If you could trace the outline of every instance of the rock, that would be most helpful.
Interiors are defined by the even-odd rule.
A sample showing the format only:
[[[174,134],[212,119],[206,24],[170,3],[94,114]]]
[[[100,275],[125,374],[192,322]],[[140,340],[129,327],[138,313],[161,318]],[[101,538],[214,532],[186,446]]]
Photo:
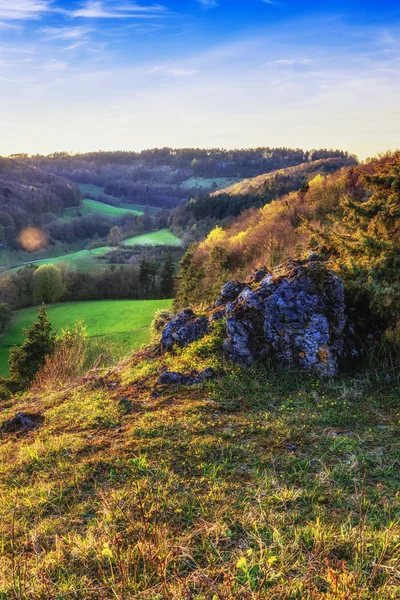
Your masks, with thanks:
[[[42,415],[38,414],[34,414],[22,412],[18,412],[15,416],[4,423],[3,424],[0,429],[0,432],[11,432],[15,433],[20,432],[25,432],[32,431],[36,429],[42,424],[44,420]]]
[[[226,317],[226,309],[225,307],[221,309],[217,309],[212,312],[209,317],[209,323],[210,323],[221,320]]]
[[[249,277],[248,281],[255,282],[253,283],[258,283],[267,276],[271,272],[267,269],[268,268],[264,266],[260,268],[255,270],[253,274]]]
[[[207,317],[196,317],[195,313],[190,309],[184,309],[166,325],[162,333],[161,345],[164,350],[171,350],[175,344],[184,348],[194,341],[202,338],[208,331],[209,324]]]
[[[215,377],[215,371],[211,368],[205,368],[202,372],[198,373],[194,371],[189,375],[177,372],[164,371],[158,379],[158,383],[164,385],[182,385],[187,386],[194,385],[202,383],[207,380],[211,379]]]
[[[343,334],[346,322],[343,284],[340,279],[320,262],[311,261],[306,264],[292,262],[279,268],[277,276],[270,275],[261,280],[255,289],[246,288],[227,309],[227,339],[224,344],[224,348],[229,357],[238,362],[250,364],[259,357],[270,356],[278,366],[310,371],[322,376],[331,376],[337,373],[339,361],[343,353],[344,341]]]
[[[223,287],[216,302],[215,303],[215,307],[219,307],[225,305],[229,302],[236,300],[239,295],[248,284],[236,281],[231,281],[226,284]]]

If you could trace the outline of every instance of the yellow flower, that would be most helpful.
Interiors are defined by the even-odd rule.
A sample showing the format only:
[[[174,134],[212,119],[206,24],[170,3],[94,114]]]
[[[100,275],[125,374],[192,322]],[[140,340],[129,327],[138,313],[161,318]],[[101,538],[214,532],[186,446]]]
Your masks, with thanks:
[[[108,558],[111,559],[113,558],[113,554],[111,549],[110,549],[108,541],[103,544],[103,548],[101,553],[104,558]]]

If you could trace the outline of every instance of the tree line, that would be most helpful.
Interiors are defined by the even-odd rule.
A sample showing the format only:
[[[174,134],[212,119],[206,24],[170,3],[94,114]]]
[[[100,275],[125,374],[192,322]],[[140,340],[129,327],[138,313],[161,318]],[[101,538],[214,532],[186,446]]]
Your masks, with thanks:
[[[48,304],[58,302],[115,299],[155,299],[172,298],[174,293],[174,281],[177,257],[172,251],[166,250],[158,255],[150,251],[141,254],[134,263],[120,265],[112,264],[105,268],[89,273],[85,273],[70,268],[64,263],[57,266],[50,264],[40,266],[32,265],[27,265],[15,272],[7,273],[0,277],[0,303],[5,305],[11,310],[16,310],[43,303]]]

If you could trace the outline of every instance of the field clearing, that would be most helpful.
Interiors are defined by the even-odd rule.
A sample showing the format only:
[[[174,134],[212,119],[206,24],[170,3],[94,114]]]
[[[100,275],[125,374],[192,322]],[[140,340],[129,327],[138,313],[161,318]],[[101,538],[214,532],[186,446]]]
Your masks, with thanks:
[[[126,209],[132,211],[138,212],[138,213],[142,214],[147,211],[152,216],[156,216],[160,213],[162,209],[159,207],[157,207],[132,203],[127,203],[121,202],[118,206],[119,208]]]
[[[96,197],[98,197],[103,194],[105,193],[103,187],[92,184],[77,184],[78,188],[79,188],[83,195],[88,194],[90,194]]]
[[[74,302],[51,305],[48,310],[49,318],[54,330],[60,331],[67,326],[71,326],[80,319],[84,320],[89,338],[104,338],[107,344],[112,343],[119,355],[121,356],[149,342],[149,327],[156,311],[162,308],[170,308],[173,300],[106,300],[101,301]],[[9,350],[14,344],[19,345],[25,340],[21,330],[31,325],[36,319],[39,308],[35,307],[21,310],[16,312],[8,332],[0,341],[0,376],[8,376],[8,360]]]
[[[178,247],[181,246],[181,240],[169,231],[169,230],[166,229],[158,231],[137,236],[124,240],[124,245],[129,246],[141,245],[146,246],[155,246],[162,245]]]
[[[59,258],[66,256],[83,249],[87,246],[89,240],[79,240],[72,243],[66,243],[58,241],[44,249],[37,252],[30,252],[20,249],[16,250],[8,248],[4,248],[0,249],[0,274],[2,270],[1,267],[8,267],[24,263],[34,262],[40,260]]]
[[[93,214],[100,214],[109,217],[117,218],[125,214],[132,214],[139,215],[143,214],[143,211],[136,210],[132,208],[121,208],[93,200],[89,199],[84,199],[81,207],[75,207],[67,208],[64,212],[63,220],[69,220],[79,215],[78,213],[82,216]]]
[[[190,189],[194,188],[203,189],[220,189],[236,184],[242,180],[238,178],[226,178],[218,177],[214,178],[192,177],[181,184],[181,187],[185,189]]]
[[[39,260],[32,260],[30,264],[34,264],[38,266],[45,264],[51,264],[58,265],[63,263],[67,265],[71,268],[77,269],[83,272],[91,272],[100,268],[106,268],[111,266],[105,262],[102,262],[102,259],[106,253],[113,249],[109,246],[101,246],[103,247],[96,248],[90,251],[85,249],[80,251],[52,258],[48,258]],[[21,265],[12,270],[19,270],[24,265]]]

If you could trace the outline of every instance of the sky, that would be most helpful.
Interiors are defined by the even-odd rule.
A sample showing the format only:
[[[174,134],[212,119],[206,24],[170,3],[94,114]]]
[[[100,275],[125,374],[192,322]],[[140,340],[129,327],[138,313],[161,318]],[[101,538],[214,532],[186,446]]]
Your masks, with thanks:
[[[213,147],[236,148],[267,146],[344,149],[363,159],[400,146],[400,3],[396,0],[153,0],[0,0],[0,154],[24,153],[81,152],[100,150],[137,150],[156,147]]]

